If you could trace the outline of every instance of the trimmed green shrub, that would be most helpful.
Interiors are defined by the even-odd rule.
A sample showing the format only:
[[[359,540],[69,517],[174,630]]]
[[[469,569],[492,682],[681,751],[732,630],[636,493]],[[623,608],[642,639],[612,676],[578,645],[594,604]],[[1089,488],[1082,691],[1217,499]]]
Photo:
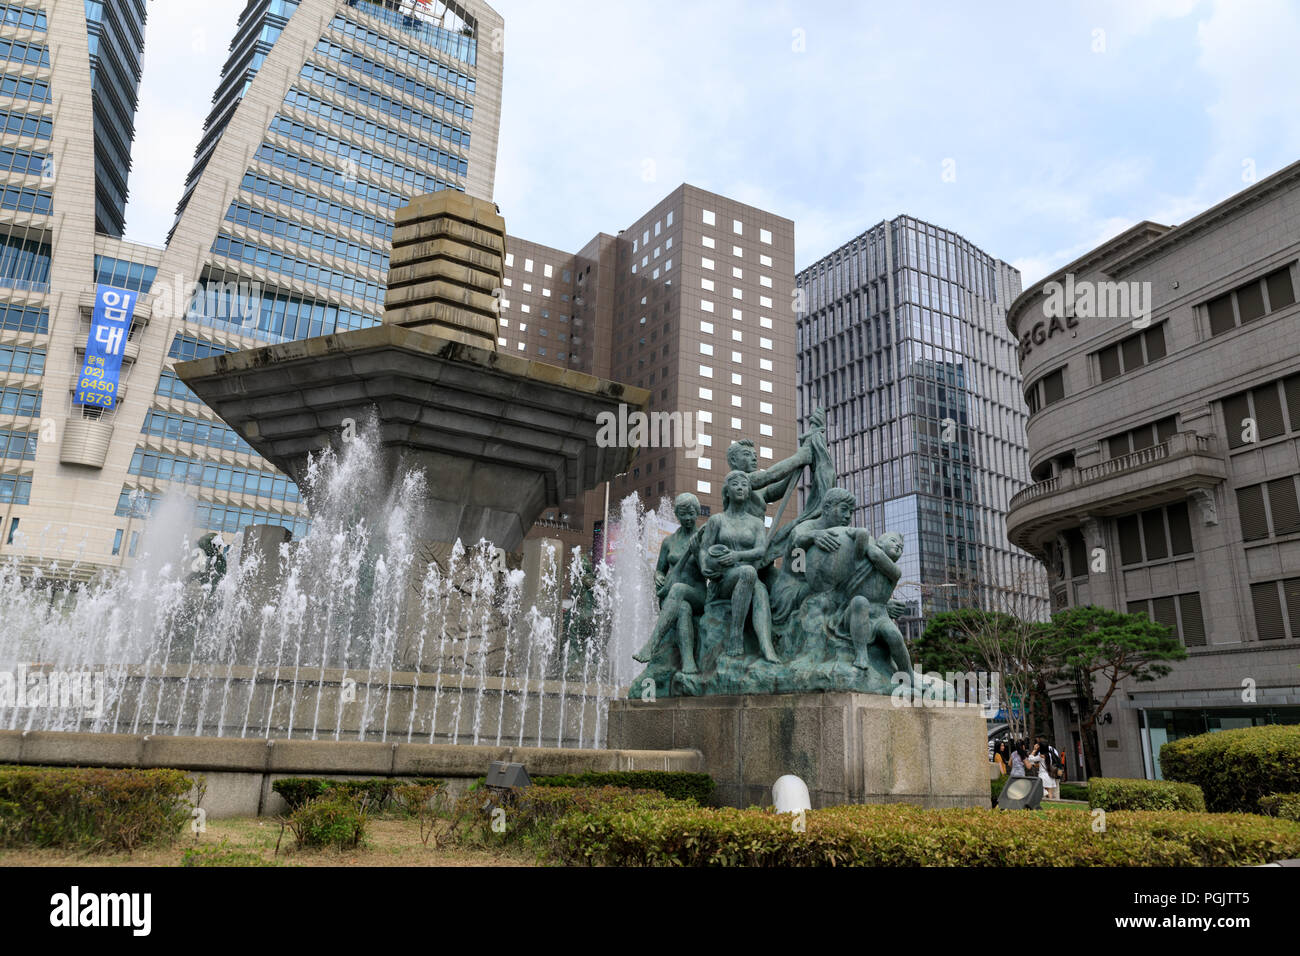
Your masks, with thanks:
[[[1260,798],[1259,805],[1261,812],[1288,820],[1300,822],[1300,793],[1276,793]]]
[[[140,846],[172,842],[191,817],[191,807],[187,799],[193,780],[182,771],[167,769],[119,769],[4,766],[0,768],[0,846],[76,847],[94,851],[134,850]]]
[[[1095,777],[1090,779],[1088,790],[1090,808],[1102,808],[1107,811],[1126,810],[1179,810],[1195,812],[1206,812],[1205,798],[1200,788],[1192,784],[1155,780]]]
[[[479,793],[467,793],[456,803],[451,822],[455,842],[474,845],[527,845],[544,850],[549,844],[553,826],[568,814],[617,811],[638,812],[693,804],[673,799],[655,791],[608,787],[590,788],[533,786],[505,794],[499,802]]]
[[[705,773],[645,770],[639,771],[588,772],[577,775],[559,775],[534,778],[532,782],[536,785],[550,787],[578,787],[583,788],[622,787],[631,789],[656,791],[674,799],[683,800],[693,800],[701,806],[707,805],[715,789],[715,782],[710,775]]]
[[[1160,752],[1161,769],[1166,779],[1196,784],[1202,789],[1208,809],[1215,812],[1256,812],[1260,798],[1270,794],[1300,792],[1300,725],[1268,725],[1215,732],[1181,739],[1164,744]]]
[[[446,783],[435,778],[384,778],[361,780],[344,780],[324,778],[283,778],[272,783],[272,789],[284,799],[291,811],[304,806],[308,801],[331,794],[340,793],[366,797],[368,807],[376,811],[390,807],[398,788],[411,785],[444,788]]]
[[[364,845],[368,817],[365,797],[339,793],[312,799],[303,806],[291,812],[286,822],[300,848],[323,848],[350,849]]]
[[[324,795],[332,781],[320,778],[286,778],[273,782],[272,790],[280,795],[285,801],[290,811],[295,810],[305,805],[309,801]]]
[[[1099,866],[1194,866],[1259,865],[1300,854],[1300,824],[1254,815],[1225,816],[1199,813],[1118,811],[1107,815],[1105,831],[1094,832],[1090,814],[1038,813],[1003,814],[981,809],[925,810],[901,804],[843,806],[807,812],[798,827],[798,818],[770,811],[700,808],[681,805],[631,811],[602,808],[564,815],[551,829],[550,851],[561,863],[622,866]]]

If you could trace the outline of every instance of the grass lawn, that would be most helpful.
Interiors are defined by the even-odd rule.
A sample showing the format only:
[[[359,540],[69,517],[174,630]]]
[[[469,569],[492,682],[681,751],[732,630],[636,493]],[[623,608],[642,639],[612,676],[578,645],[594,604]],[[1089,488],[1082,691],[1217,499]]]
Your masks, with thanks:
[[[268,865],[297,866],[398,867],[429,866],[476,867],[536,866],[536,857],[526,851],[507,849],[435,849],[432,839],[427,847],[421,843],[418,820],[393,817],[378,817],[369,821],[368,847],[358,850],[297,850],[293,836],[286,828],[278,856],[274,852],[281,831],[278,821],[255,818],[209,820],[206,832],[196,836],[186,831],[170,847],[141,849],[133,853],[88,854],[56,849],[0,849],[0,867],[31,866],[180,866],[187,851],[198,847],[218,856],[206,864],[211,866],[223,858],[227,865]]]

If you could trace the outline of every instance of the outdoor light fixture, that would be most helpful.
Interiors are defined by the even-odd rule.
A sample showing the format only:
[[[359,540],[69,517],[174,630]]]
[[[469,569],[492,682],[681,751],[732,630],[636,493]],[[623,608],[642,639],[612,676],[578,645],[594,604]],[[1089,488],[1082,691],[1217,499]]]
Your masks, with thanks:
[[[486,786],[490,788],[503,789],[515,789],[531,786],[531,781],[522,763],[510,763],[503,761],[492,761],[486,779]]]
[[[1037,775],[1033,777],[1012,777],[1008,779],[999,797],[997,805],[998,809],[1038,809],[1044,796],[1042,781]]]
[[[780,777],[774,784],[772,788],[773,805],[777,813],[797,813],[811,809],[809,792],[806,783],[800,778],[794,775],[787,774]]]

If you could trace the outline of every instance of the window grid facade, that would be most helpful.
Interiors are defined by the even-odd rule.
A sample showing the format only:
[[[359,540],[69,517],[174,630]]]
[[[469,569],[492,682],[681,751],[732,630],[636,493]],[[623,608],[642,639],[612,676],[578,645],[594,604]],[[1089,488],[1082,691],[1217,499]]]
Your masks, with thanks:
[[[930,612],[979,600],[993,608],[1013,603],[1038,617],[1047,614],[1046,584],[1034,558],[1007,542],[1005,516],[1011,496],[1028,481],[1027,446],[1015,342],[1005,329],[1006,308],[1020,290],[1019,273],[950,231],[904,216],[874,227],[798,274],[798,287],[806,309],[798,321],[799,419],[803,431],[814,407],[827,409],[831,451],[841,483],[858,498],[854,522],[877,532],[898,531],[906,539],[899,597],[914,605],[907,629],[915,637]]]
[[[85,0],[67,3],[0,4],[0,23],[32,32],[0,38],[0,95],[7,96],[0,126],[8,135],[0,156],[0,205],[17,225],[0,229],[0,429],[31,431],[51,421],[56,441],[37,441],[34,459],[4,457],[0,528],[19,520],[28,542],[0,540],[0,555],[40,552],[42,561],[76,558],[87,571],[128,561],[130,548],[113,540],[121,525],[115,490],[136,490],[157,480],[184,480],[210,530],[233,532],[257,520],[303,529],[307,515],[294,487],[223,426],[214,424],[171,369],[175,361],[376,325],[381,321],[395,210],[419,194],[447,187],[490,200],[495,177],[503,55],[480,39],[503,28],[501,17],[481,0],[427,3],[395,17],[389,3],[331,0],[252,0],[243,7],[164,249],[122,241],[146,7],[145,0]],[[96,281],[140,292],[122,369],[120,400],[110,412],[75,406],[70,387],[85,340]],[[230,506],[232,493],[253,494],[262,497],[263,476],[271,479],[271,505]],[[55,535],[36,546],[29,528]]]

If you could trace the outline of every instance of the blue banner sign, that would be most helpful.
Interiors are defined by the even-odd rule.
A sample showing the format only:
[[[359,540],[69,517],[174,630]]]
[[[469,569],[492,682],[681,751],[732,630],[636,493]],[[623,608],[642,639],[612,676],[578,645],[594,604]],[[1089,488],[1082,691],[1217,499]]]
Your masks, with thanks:
[[[138,293],[105,285],[97,285],[90,332],[85,349],[85,359],[74,395],[74,404],[111,409],[115,407],[118,392],[122,360]]]

